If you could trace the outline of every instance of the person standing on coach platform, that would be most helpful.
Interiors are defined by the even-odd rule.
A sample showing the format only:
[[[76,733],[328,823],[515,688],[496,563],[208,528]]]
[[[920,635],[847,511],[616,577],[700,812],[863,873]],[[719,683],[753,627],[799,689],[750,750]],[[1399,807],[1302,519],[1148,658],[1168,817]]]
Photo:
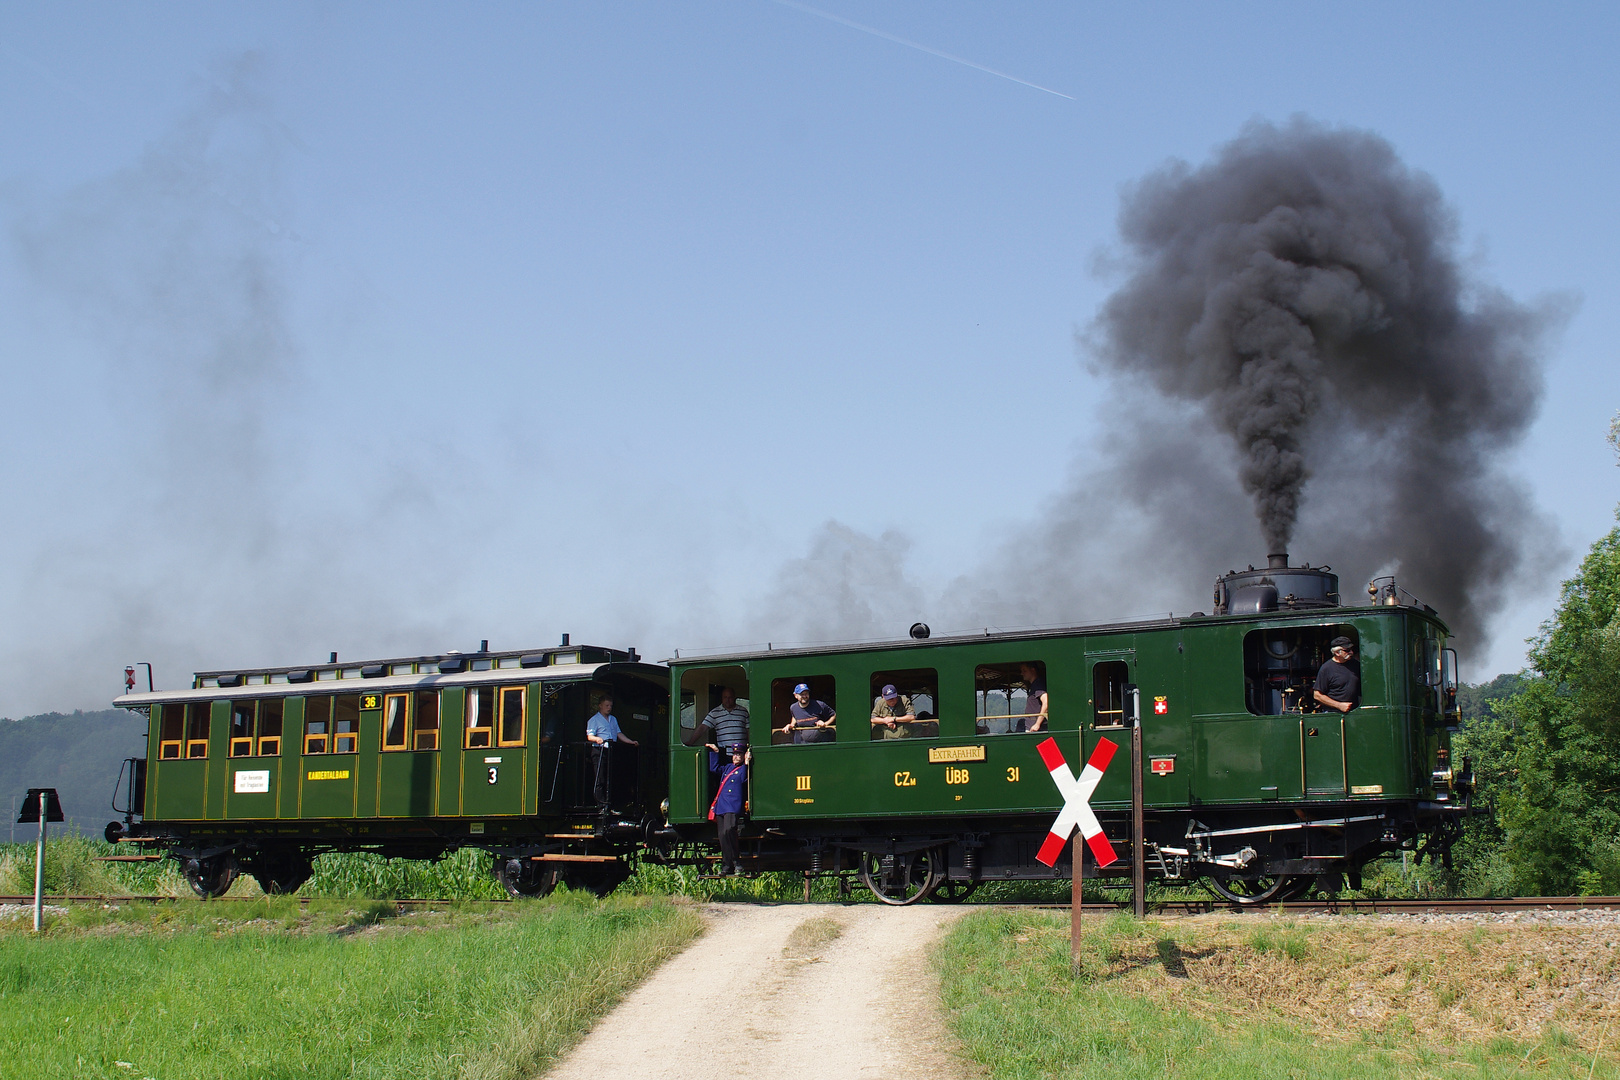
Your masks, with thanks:
[[[599,808],[604,811],[609,809],[609,791],[608,776],[610,759],[605,750],[616,741],[637,747],[639,743],[621,732],[617,719],[612,714],[613,699],[605,694],[599,702],[597,711],[587,722],[586,736],[589,744],[595,781],[593,792]]]
[[[1323,664],[1319,670],[1314,689],[1314,700],[1322,706],[1344,713],[1351,711],[1359,702],[1360,682],[1359,667],[1355,659],[1355,644],[1349,637],[1341,636],[1333,639],[1330,645],[1330,659]]]

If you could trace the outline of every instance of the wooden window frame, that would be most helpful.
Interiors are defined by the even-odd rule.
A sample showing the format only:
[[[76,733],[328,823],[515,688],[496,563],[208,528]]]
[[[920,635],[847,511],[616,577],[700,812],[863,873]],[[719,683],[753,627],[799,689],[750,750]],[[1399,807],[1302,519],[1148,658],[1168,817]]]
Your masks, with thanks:
[[[186,717],[186,759],[191,760],[206,759],[209,755],[209,736],[211,729],[212,701],[199,703],[188,703]],[[201,738],[196,737],[194,733],[197,729],[193,721],[198,712],[202,715]]]
[[[255,740],[257,730],[258,704],[257,700],[232,700],[230,704],[231,713],[229,722],[228,757],[235,758],[253,756]],[[243,737],[236,734],[238,714],[243,711],[247,712],[246,733]]]
[[[332,697],[327,695],[305,697],[304,716],[303,754],[307,756],[326,755],[330,743],[331,707]],[[318,720],[313,719],[310,714],[311,702],[321,702],[324,708],[322,718]],[[311,732],[308,727],[312,723],[320,723],[323,727],[321,732]],[[314,746],[318,742],[318,748]]]
[[[497,687],[487,686],[469,686],[466,691],[465,700],[464,749],[494,749],[496,734],[495,725],[497,718],[499,696]],[[487,724],[474,722],[485,720],[478,705],[478,694],[483,691],[488,691],[492,694],[490,714],[487,718]],[[483,741],[474,741],[475,732],[484,736]]]
[[[437,690],[415,691],[409,735],[412,751],[436,751],[439,746],[440,731],[442,723],[442,703]],[[423,725],[424,704],[430,700],[432,704],[432,725]]]
[[[285,731],[285,698],[268,698],[259,700],[257,723],[258,727],[256,738],[256,756],[267,757],[280,757],[282,743]],[[266,706],[275,705],[278,709],[278,734],[270,735],[264,734],[266,726]]]
[[[1092,666],[1092,729],[1097,730],[1116,730],[1126,728],[1129,710],[1125,691],[1130,685],[1130,664],[1126,659],[1114,657],[1094,660]],[[1123,678],[1119,681],[1120,695],[1118,709],[1102,709],[1100,701],[1099,678],[1109,678],[1115,665],[1123,670]],[[1105,715],[1111,717],[1118,715],[1118,722],[1104,723],[1102,719]]]
[[[361,723],[359,705],[360,694],[351,695],[334,695],[333,700],[331,718],[331,754],[357,754]],[[341,698],[353,698],[355,702],[355,712],[352,720],[339,721],[337,717],[338,703]],[[340,722],[345,724],[352,723],[352,728],[340,731],[337,726]]]
[[[382,716],[381,748],[385,752],[409,751],[411,745],[413,712],[411,696],[407,691],[384,694]],[[390,718],[396,701],[403,713],[399,717],[398,742],[390,741]]]
[[[1027,707],[1028,693],[1021,681],[1021,667],[1026,664],[1036,667],[1040,678],[1045,681],[1048,666],[1045,660],[1031,658],[1002,662],[979,664],[974,669],[975,709],[975,729],[982,724],[988,729],[987,721],[1008,720],[1008,731],[979,731],[976,737],[989,738],[1021,734],[1045,734],[1050,732],[1052,724],[1050,690],[1048,690],[1046,727],[1034,732],[1013,730],[1011,722],[1017,720],[1026,721],[1039,714],[1023,713],[991,714],[983,712],[985,697],[991,693],[1006,694],[1009,711],[1012,706],[1012,692],[1023,688]],[[995,671],[999,677],[1006,680],[1006,686],[989,689],[980,689],[981,674],[988,669]]]
[[[186,731],[186,707],[184,703],[167,703],[159,706],[159,760],[179,760],[184,758],[184,739]],[[178,710],[179,714],[177,722],[171,731],[169,720],[171,710]],[[166,737],[172,734],[179,737],[173,738]]]
[[[527,685],[499,687],[497,694],[497,711],[495,736],[499,747],[521,747],[525,745],[526,725]],[[508,695],[513,693],[518,694],[518,731],[515,739],[507,739],[506,734],[507,704]]]

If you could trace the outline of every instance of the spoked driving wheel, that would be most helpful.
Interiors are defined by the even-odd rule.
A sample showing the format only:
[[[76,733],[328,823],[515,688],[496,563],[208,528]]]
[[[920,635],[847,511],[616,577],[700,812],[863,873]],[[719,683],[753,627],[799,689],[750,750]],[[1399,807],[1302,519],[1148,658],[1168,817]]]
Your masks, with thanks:
[[[1262,905],[1276,901],[1294,898],[1310,887],[1312,880],[1309,876],[1267,875],[1239,876],[1231,874],[1210,876],[1206,883],[1220,897],[1230,903],[1245,907]]]
[[[979,882],[970,880],[946,879],[937,887],[929,897],[932,902],[949,904],[960,903],[972,895],[978,886]]]
[[[512,898],[542,897],[552,893],[559,879],[559,871],[531,859],[507,858],[496,856],[493,867],[493,875],[497,881]]]
[[[944,877],[943,862],[931,848],[890,856],[866,851],[861,855],[859,876],[863,884],[883,903],[899,906],[910,905],[927,898],[939,887]]]
[[[238,874],[238,863],[229,853],[208,858],[189,858],[181,861],[181,871],[188,884],[200,898],[209,899],[221,896],[228,891]]]

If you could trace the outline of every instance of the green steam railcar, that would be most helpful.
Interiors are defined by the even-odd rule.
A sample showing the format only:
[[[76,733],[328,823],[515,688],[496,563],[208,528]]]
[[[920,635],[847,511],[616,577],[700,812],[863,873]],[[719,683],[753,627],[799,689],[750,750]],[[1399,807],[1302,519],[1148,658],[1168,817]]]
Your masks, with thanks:
[[[422,656],[360,663],[197,673],[190,689],[126,694],[114,703],[148,715],[147,757],[132,762],[127,820],[108,825],[108,839],[162,849],[179,860],[193,889],[203,897],[223,894],[239,871],[249,872],[269,892],[292,892],[310,877],[312,857],[326,851],[374,851],[390,856],[435,859],[464,846],[490,851],[495,875],[513,895],[544,893],[560,880],[606,893],[623,880],[645,823],[665,797],[665,761],[658,749],[667,726],[667,670],[623,651],[567,644],[548,650]],[[611,814],[605,819],[597,802],[597,770],[585,741],[585,723],[604,694],[612,697],[623,730],[642,746],[617,745],[599,767]]]
[[[703,718],[727,688],[750,709],[750,807],[742,833],[745,867],[856,873],[877,895],[893,903],[962,898],[982,881],[1068,876],[1071,865],[1044,866],[1035,857],[1062,802],[1036,747],[1052,736],[1076,770],[1102,738],[1127,747],[1132,723],[1142,724],[1147,873],[1168,880],[1202,878],[1230,902],[1248,904],[1286,898],[1348,878],[1355,885],[1365,862],[1405,848],[1446,858],[1468,798],[1468,767],[1452,768],[1448,732],[1456,724],[1455,661],[1439,618],[1386,580],[1373,584],[1368,607],[1341,606],[1336,575],[1274,556],[1270,567],[1225,575],[1217,581],[1216,613],[1134,623],[815,649],[771,650],[678,660],[672,664],[669,823],[690,846],[669,848],[669,858],[705,859],[713,828],[706,821],[714,788]],[[1345,713],[1320,707],[1311,690],[1333,639],[1344,636],[1356,643],[1362,687],[1356,707]],[[1091,802],[1115,842],[1130,838],[1130,755],[1116,756]],[[791,741],[793,690],[801,685],[836,714],[822,741]],[[871,720],[885,687],[896,688],[907,724]],[[1037,732],[1023,729],[1044,705],[1047,717]],[[1108,870],[1129,873],[1124,859]]]

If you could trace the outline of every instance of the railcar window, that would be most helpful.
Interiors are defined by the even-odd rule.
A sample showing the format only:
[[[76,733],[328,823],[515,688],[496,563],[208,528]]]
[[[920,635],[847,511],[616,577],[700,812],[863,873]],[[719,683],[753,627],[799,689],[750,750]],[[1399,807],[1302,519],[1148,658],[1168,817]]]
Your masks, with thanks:
[[[183,755],[183,744],[185,728],[185,705],[180,703],[172,703],[160,705],[159,728],[159,759],[180,759]]]
[[[804,675],[772,680],[771,689],[772,745],[830,743],[836,741],[836,685],[834,677],[829,675]],[[795,687],[806,685],[805,703],[801,705]]]
[[[1096,662],[1093,667],[1093,727],[1099,728],[1124,726],[1128,717],[1126,697],[1130,675],[1128,662],[1122,660]]]
[[[753,725],[747,673],[739,666],[689,670],[682,674],[680,697],[680,737],[684,745],[694,746],[705,743],[751,742],[750,729]],[[723,707],[723,696],[729,689],[734,699],[730,711]]]
[[[211,718],[211,702],[190,703],[187,707],[186,736],[186,758],[206,758],[208,754],[208,747]]]
[[[465,749],[492,747],[495,713],[495,689],[491,687],[469,688],[466,695],[466,714]]]
[[[978,666],[975,670],[976,730],[979,735],[993,735],[1046,730],[1049,699],[1046,689],[1046,667],[1043,661],[1029,660],[1004,664]]]
[[[332,699],[332,753],[356,753],[358,748],[360,695],[338,695]]]
[[[1353,627],[1344,625],[1266,628],[1250,631],[1244,638],[1244,662],[1247,710],[1253,715],[1278,715],[1319,711],[1314,690],[1319,669],[1330,657],[1329,643],[1336,637],[1349,637],[1355,644],[1359,664],[1359,637]]]
[[[263,699],[259,704],[257,750],[258,756],[280,756],[284,714],[284,698]]]
[[[232,757],[251,756],[253,752],[256,723],[256,701],[233,701],[231,709],[230,734],[227,754]]]
[[[328,752],[330,732],[330,719],[332,698],[324,696],[305,698],[305,720],[304,755],[324,754]]]
[[[939,731],[937,706],[938,694],[938,678],[936,669],[909,669],[905,670],[874,672],[870,678],[872,740],[938,737]],[[886,700],[883,691],[891,687],[897,696],[893,702]],[[908,721],[897,719],[905,716],[916,717]]]
[[[408,749],[410,695],[403,693],[385,695],[384,703],[383,741],[382,748],[387,751]]]
[[[523,746],[525,739],[525,687],[503,687],[500,692],[500,714],[498,730],[499,746]]]
[[[438,750],[439,728],[439,696],[437,691],[417,691],[415,695],[412,745],[414,750],[423,751]]]

